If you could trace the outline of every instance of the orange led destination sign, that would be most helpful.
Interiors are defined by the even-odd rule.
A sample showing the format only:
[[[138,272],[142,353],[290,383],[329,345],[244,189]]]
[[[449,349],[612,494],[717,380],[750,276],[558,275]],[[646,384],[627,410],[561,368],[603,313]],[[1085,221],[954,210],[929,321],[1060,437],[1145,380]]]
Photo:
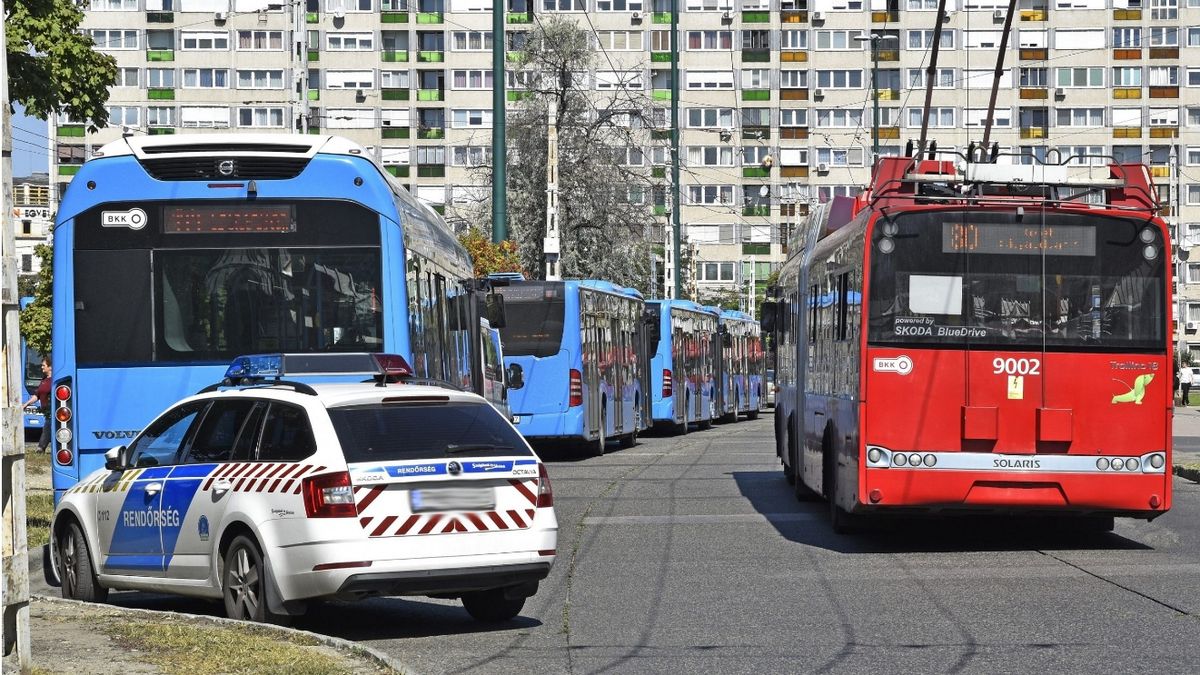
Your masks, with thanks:
[[[1041,227],[1036,225],[983,223],[943,223],[943,253],[969,253],[1011,255],[1023,255],[1043,253],[1047,255],[1072,256],[1095,256],[1096,234],[1094,227],[1073,225]]]
[[[169,206],[165,208],[163,234],[191,233],[200,234],[249,233],[291,233],[297,231],[292,207],[287,205],[265,205],[259,206],[223,205],[219,206]]]

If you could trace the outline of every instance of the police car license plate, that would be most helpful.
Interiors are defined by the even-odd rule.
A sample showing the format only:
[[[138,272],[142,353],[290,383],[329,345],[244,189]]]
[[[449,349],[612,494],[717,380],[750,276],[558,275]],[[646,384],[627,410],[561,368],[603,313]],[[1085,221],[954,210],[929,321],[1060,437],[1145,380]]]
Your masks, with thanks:
[[[437,511],[493,510],[495,506],[495,487],[448,487],[444,488],[415,489],[410,492],[411,511],[415,513]]]

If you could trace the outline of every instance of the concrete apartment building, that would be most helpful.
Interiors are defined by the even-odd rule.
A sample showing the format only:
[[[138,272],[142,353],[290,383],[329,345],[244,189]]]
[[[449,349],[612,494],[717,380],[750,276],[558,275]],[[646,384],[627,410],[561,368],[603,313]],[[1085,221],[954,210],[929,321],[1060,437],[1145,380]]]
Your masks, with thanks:
[[[19,275],[36,274],[41,268],[40,260],[33,251],[38,244],[46,243],[52,235],[52,207],[50,203],[49,175],[42,173],[36,173],[30,176],[14,178],[12,188],[12,210],[11,217],[14,224],[15,250]]]
[[[308,0],[296,3],[265,0],[92,0],[84,25],[100,48],[116,57],[122,75],[111,97],[112,127],[92,135],[65,119],[57,127],[56,179],[66,182],[92,149],[127,132],[156,134],[200,130],[288,131],[300,119],[309,130],[344,135],[372,148],[394,174],[454,223],[457,205],[485,192],[470,165],[491,161],[491,0]],[[682,223],[696,263],[687,275],[693,291],[760,286],[785,255],[786,232],[814,201],[856,192],[867,181],[873,142],[872,63],[878,64],[879,152],[892,155],[918,136],[937,0],[679,0]],[[1003,67],[992,139],[1006,151],[1034,156],[1100,154],[1149,164],[1184,242],[1200,242],[1200,0],[1020,0]],[[589,82],[597,91],[621,86],[643,89],[652,101],[670,111],[670,0],[507,0],[506,50],[519,51],[523,33],[550,15],[572,17],[594,34],[596,48],[605,52]],[[1008,3],[1000,0],[947,0],[928,134],[943,150],[980,140]],[[1178,338],[1200,353],[1200,257],[1181,266]],[[642,149],[653,176],[671,176],[661,144]],[[668,220],[662,198],[647,205]]]

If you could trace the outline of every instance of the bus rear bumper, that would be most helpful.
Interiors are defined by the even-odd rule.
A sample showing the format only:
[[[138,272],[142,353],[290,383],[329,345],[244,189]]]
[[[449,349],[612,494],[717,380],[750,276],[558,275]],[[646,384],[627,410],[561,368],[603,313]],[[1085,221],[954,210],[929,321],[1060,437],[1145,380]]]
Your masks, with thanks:
[[[1171,476],[1165,473],[1100,474],[993,472],[886,468],[881,469],[868,468],[859,497],[862,512],[912,511],[1015,512],[1052,511],[1065,513],[1118,515],[1140,518],[1155,518],[1171,507]]]
[[[584,408],[580,406],[574,406],[561,413],[526,414],[514,413],[515,427],[527,440],[586,440],[584,432]]]

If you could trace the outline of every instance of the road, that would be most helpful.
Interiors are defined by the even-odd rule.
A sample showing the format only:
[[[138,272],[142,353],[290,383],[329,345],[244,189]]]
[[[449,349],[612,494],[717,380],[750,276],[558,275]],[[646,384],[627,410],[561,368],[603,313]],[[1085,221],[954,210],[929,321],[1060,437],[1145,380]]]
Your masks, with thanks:
[[[769,417],[675,438],[647,438],[634,448],[591,459],[549,457],[560,529],[558,563],[519,619],[496,630],[473,622],[455,601],[391,599],[321,605],[296,626],[361,642],[390,653],[418,673],[898,672],[1199,671],[1200,660],[1200,485],[1176,479],[1174,510],[1152,523],[1119,520],[1114,534],[1079,535],[1021,522],[974,520],[898,523],[872,534],[841,537],[831,533],[823,504],[795,502],[773,454],[771,421]],[[113,593],[112,601],[121,605],[219,613],[218,606],[138,593]]]

